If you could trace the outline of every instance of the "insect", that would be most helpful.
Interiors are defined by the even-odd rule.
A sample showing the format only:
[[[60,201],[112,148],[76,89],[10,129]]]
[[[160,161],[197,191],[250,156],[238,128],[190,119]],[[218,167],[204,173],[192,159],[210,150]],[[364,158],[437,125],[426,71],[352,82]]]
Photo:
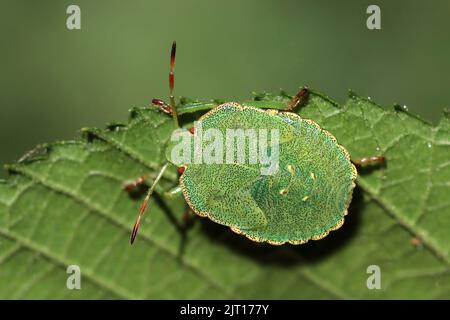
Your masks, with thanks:
[[[302,118],[292,111],[308,99],[309,91],[305,86],[287,104],[280,106],[251,103],[245,105],[232,102],[214,106],[210,104],[197,104],[185,113],[211,109],[199,119],[196,127],[183,131],[189,141],[186,150],[201,160],[208,155],[210,161],[190,161],[187,156],[180,160],[174,158],[174,150],[180,147],[171,140],[166,147],[167,163],[163,165],[148,191],[140,207],[138,216],[134,225],[130,242],[134,242],[143,216],[155,187],[169,165],[178,165],[179,183],[169,194],[182,193],[192,211],[217,223],[230,227],[232,231],[241,234],[254,241],[278,245],[287,243],[299,244],[324,238],[329,232],[342,226],[350,203],[357,175],[356,166],[380,165],[385,162],[384,156],[373,156],[356,160],[351,159],[346,149],[338,143],[333,135],[311,120]],[[174,130],[179,130],[179,115],[173,93],[176,46],[175,41],[171,48],[169,80],[170,104],[158,99],[153,99],[152,104],[174,118]],[[235,140],[228,144],[229,132],[247,134],[247,138],[256,137],[253,150],[244,150],[244,156],[248,155],[248,161],[241,159],[237,162],[239,148],[233,150]],[[145,182],[146,176],[124,186],[127,191]],[[202,133],[210,132],[210,139],[200,139]],[[215,132],[215,141],[211,143],[211,132]],[[224,162],[225,154],[228,161]]]

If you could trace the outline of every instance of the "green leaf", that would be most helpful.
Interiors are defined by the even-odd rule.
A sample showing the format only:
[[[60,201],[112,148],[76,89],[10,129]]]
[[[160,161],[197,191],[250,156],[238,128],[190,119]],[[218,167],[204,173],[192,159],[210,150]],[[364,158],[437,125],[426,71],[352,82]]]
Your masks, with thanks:
[[[386,110],[368,100],[352,95],[342,107],[320,94],[313,93],[308,102],[299,112],[301,116],[312,119],[334,134],[354,158],[383,153],[387,159],[386,167],[360,172],[357,188],[344,226],[324,239],[299,246],[271,246],[252,242],[207,219],[197,219],[186,233],[181,227],[181,217],[186,207],[182,197],[168,201],[161,193],[176,184],[175,168],[167,171],[141,227],[139,237],[133,246],[129,246],[129,236],[141,200],[130,197],[122,188],[124,182],[145,174],[153,179],[164,160],[164,146],[173,128],[172,119],[152,108],[132,108],[129,124],[111,124],[105,130],[83,129],[84,135],[79,140],[39,146],[15,164],[8,166],[11,176],[0,184],[0,298],[92,299],[97,298],[290,298],[449,298],[450,292],[450,123],[448,112],[437,126],[430,125],[404,111]],[[81,270],[81,290],[69,290],[66,286],[68,265],[78,265]],[[381,289],[367,289],[367,267],[378,265],[381,271]],[[277,103],[285,101],[290,97],[282,95],[258,94],[256,100]]]

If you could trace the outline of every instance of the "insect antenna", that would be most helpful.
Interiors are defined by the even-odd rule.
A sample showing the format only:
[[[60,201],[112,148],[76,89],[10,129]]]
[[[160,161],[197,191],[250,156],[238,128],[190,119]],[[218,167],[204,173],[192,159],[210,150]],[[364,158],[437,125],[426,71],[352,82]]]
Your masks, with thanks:
[[[134,244],[133,243],[137,235],[141,220],[148,206],[148,202],[151,196],[152,195],[157,184],[162,177],[168,165],[168,163],[166,163],[161,169],[152,185],[148,191],[147,194],[140,207],[138,216],[135,223],[132,231],[130,240],[130,244]]]
[[[175,64],[176,48],[176,42],[175,40],[172,44],[170,59],[170,63],[169,82],[169,88],[170,102],[170,106],[172,110],[172,114],[176,127],[179,127],[177,109],[176,111],[176,106],[175,99],[173,93],[175,80],[174,73]]]

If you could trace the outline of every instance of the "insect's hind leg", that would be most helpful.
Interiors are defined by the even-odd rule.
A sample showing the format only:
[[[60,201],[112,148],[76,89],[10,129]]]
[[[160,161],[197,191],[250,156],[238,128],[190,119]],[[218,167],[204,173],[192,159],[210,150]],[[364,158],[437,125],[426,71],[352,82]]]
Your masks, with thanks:
[[[292,98],[287,104],[284,110],[287,111],[292,111],[299,106],[303,105],[308,99],[309,95],[309,90],[307,86],[304,86],[296,95],[292,97]]]
[[[368,157],[364,157],[359,159],[356,159],[352,160],[352,163],[356,166],[361,168],[365,168],[371,166],[384,166],[386,163],[386,158],[383,156],[372,156]]]

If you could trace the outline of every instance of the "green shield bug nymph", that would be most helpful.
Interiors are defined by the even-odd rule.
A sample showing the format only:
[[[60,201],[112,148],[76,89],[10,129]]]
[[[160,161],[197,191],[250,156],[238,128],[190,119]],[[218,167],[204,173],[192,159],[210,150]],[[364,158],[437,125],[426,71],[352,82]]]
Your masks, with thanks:
[[[180,174],[179,185],[171,193],[181,192],[189,206],[197,215],[207,217],[217,223],[224,225],[254,241],[280,245],[285,243],[300,244],[325,237],[329,232],[342,226],[351,200],[357,174],[356,166],[384,163],[384,156],[375,156],[352,161],[346,149],[337,142],[335,137],[311,120],[302,118],[291,111],[308,98],[308,89],[303,88],[283,109],[240,104],[231,102],[212,107],[207,104],[194,106],[189,112],[211,109],[198,120],[192,131],[179,129],[177,108],[173,94],[175,53],[176,47],[175,41],[172,46],[169,78],[170,104],[156,98],[151,102],[173,118],[175,131],[180,139],[168,141],[166,149],[167,163],[163,166],[144,199],[131,235],[131,243],[134,242],[141,220],[155,187],[169,164],[178,165]],[[128,191],[145,181],[145,176],[126,186]],[[180,140],[186,142],[180,148]],[[179,157],[181,150],[184,156]]]

